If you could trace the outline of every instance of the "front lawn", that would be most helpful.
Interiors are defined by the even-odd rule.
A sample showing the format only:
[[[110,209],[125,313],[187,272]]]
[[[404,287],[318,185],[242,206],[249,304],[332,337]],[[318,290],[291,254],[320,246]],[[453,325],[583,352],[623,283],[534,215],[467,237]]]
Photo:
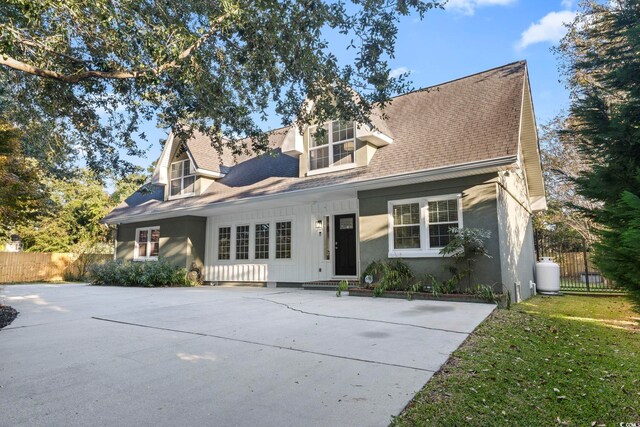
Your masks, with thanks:
[[[447,426],[532,425],[611,426],[640,421],[640,315],[633,303],[624,297],[614,296],[609,297],[575,296],[551,297],[538,296],[513,306],[511,310],[497,310],[476,330],[414,399],[403,413],[391,423],[395,426],[438,425]]]

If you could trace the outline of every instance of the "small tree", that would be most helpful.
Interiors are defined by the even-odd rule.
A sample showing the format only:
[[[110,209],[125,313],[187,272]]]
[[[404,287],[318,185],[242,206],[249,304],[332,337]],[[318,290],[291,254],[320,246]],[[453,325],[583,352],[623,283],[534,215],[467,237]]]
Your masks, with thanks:
[[[444,256],[449,255],[453,258],[455,263],[464,265],[466,269],[460,272],[468,277],[468,284],[470,290],[471,288],[471,279],[473,269],[473,265],[479,257],[483,257],[492,258],[485,247],[485,240],[489,239],[491,234],[488,230],[473,228],[454,228],[449,229],[454,236],[447,245],[439,251]]]

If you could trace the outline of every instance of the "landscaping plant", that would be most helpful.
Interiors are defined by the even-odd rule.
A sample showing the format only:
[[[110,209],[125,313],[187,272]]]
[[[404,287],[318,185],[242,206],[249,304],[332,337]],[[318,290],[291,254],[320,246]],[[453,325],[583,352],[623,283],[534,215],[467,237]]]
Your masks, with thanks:
[[[455,263],[464,265],[465,269],[459,272],[468,278],[468,288],[471,289],[473,266],[479,257],[484,257],[491,258],[486,247],[485,242],[491,235],[490,231],[484,229],[474,228],[458,228],[454,227],[449,230],[454,235],[450,241],[440,252],[443,256],[449,255],[453,258]],[[454,276],[459,273],[454,272]]]
[[[374,280],[370,286],[373,288],[374,296],[382,296],[386,290],[407,290],[412,280],[415,276],[409,266],[401,260],[380,261],[371,262],[362,275],[362,283],[367,275],[371,275]]]
[[[94,285],[124,286],[158,287],[177,286],[195,286],[197,283],[190,281],[187,277],[187,272],[185,268],[175,267],[163,258],[160,258],[156,261],[133,262],[129,261],[111,261],[101,264],[94,264],[89,269],[89,274]]]
[[[339,297],[341,297],[342,293],[348,291],[349,287],[349,285],[347,281],[345,280],[341,280],[338,285],[336,292],[336,296]]]

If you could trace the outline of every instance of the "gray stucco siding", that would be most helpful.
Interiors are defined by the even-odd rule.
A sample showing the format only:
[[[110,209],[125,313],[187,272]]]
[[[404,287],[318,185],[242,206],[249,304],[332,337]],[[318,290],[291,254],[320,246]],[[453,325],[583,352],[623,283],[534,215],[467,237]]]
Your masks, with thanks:
[[[189,268],[192,262],[196,262],[199,267],[203,267],[204,263],[206,217],[185,216],[174,218],[125,224],[118,225],[117,237],[116,259],[133,260],[135,245],[135,233],[137,228],[160,226],[160,243],[159,256],[165,258],[172,264],[180,267]]]
[[[472,279],[472,286],[479,284],[493,285],[496,290],[501,290],[501,271],[496,189],[496,173],[425,183],[358,192],[360,231],[360,271],[364,271],[372,261],[388,259],[389,252],[388,229],[388,201],[439,196],[451,194],[462,194],[462,218],[464,227],[485,229],[491,232],[491,237],[487,242],[487,249],[492,258],[482,258],[475,264]],[[401,259],[409,265],[416,274],[430,273],[441,279],[450,277],[446,266],[453,264],[453,259],[440,256]]]

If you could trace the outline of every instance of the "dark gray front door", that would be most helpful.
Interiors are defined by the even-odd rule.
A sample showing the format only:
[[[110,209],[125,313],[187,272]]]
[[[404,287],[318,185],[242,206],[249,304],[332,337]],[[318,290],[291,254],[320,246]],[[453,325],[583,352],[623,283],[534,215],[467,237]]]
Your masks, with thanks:
[[[334,217],[335,263],[335,276],[354,276],[357,274],[356,261],[356,214],[347,214],[345,215],[337,215]]]

